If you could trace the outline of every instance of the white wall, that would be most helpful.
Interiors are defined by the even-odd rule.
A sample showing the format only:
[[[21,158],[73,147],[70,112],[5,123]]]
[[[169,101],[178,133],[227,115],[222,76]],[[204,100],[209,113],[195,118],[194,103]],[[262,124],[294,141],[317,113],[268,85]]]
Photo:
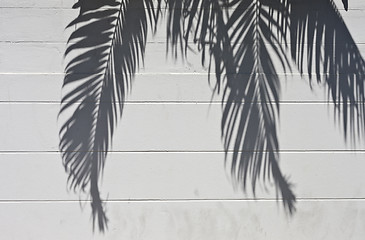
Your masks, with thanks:
[[[56,120],[60,105],[65,63],[63,57],[67,40],[73,29],[64,29],[78,14],[78,9],[72,9],[73,0],[32,1],[14,1],[0,0],[0,177],[0,226],[2,239],[235,239],[362,239],[365,234],[365,180],[363,173],[365,166],[365,144],[361,138],[355,145],[345,141],[341,123],[336,122],[332,103],[327,99],[325,86],[315,83],[310,88],[307,76],[302,77],[295,71],[291,74],[279,73],[282,84],[279,127],[280,159],[281,169],[294,185],[293,189],[297,196],[296,213],[290,217],[286,214],[272,187],[262,184],[255,201],[250,190],[245,194],[233,188],[228,170],[224,168],[224,157],[220,125],[222,109],[219,96],[211,103],[211,91],[207,79],[207,71],[200,66],[200,54],[190,53],[187,62],[173,61],[171,57],[166,57],[165,28],[163,22],[156,36],[149,38],[146,50],[145,64],[137,75],[120,123],[113,138],[112,151],[108,156],[100,192],[105,200],[109,226],[105,234],[92,233],[91,209],[88,202],[79,202],[88,197],[67,190],[67,175],[64,171],[58,147],[59,141],[58,131],[61,123]],[[365,3],[360,0],[349,0],[349,11],[344,11],[341,2],[337,0],[337,5],[347,26],[363,56],[365,56],[365,30],[362,26],[365,19]]]

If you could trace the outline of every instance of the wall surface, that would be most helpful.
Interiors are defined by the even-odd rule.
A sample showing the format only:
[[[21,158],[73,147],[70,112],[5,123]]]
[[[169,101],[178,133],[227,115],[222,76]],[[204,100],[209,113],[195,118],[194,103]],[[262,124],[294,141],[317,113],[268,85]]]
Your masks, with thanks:
[[[100,185],[100,192],[108,220],[108,227],[105,233],[93,229],[89,193],[75,192],[67,187],[67,179],[59,147],[59,130],[65,120],[58,117],[67,60],[64,56],[68,39],[75,29],[65,27],[79,15],[79,9],[73,9],[73,0],[36,0],[16,1],[0,0],[0,184],[0,227],[1,239],[222,239],[363,239],[365,235],[365,142],[362,134],[356,134],[356,142],[345,136],[342,122],[324,83],[310,82],[308,74],[301,75],[294,64],[292,72],[277,69],[281,87],[279,104],[280,114],[277,124],[281,171],[290,181],[296,197],[295,212],[291,215],[284,209],[281,200],[277,200],[273,183],[258,181],[256,196],[248,186],[246,193],[234,187],[229,168],[225,166],[225,154],[221,130],[222,107],[221,96],[212,95],[215,78],[213,74],[209,85],[207,68],[201,66],[201,56],[198,50],[189,52],[187,59],[177,58],[166,52],[166,17],[160,21],[155,36],[149,30],[143,63],[137,72],[123,110],[123,116],[116,127]],[[341,0],[334,1],[360,53],[365,57],[365,2],[361,0],[349,0],[349,10],[345,12]],[[231,149],[228,153],[227,159],[235,152]]]

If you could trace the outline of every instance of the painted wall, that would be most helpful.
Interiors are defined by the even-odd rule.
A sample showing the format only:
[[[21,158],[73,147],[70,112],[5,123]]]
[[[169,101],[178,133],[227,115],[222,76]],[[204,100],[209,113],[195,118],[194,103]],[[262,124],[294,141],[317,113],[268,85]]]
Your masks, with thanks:
[[[208,69],[201,66],[201,54],[197,51],[190,51],[184,61],[166,53],[166,18],[161,20],[156,34],[148,34],[144,63],[134,78],[132,90],[127,96],[122,118],[115,131],[100,185],[100,190],[108,220],[108,229],[103,233],[92,231],[91,210],[88,193],[74,192],[67,187],[67,178],[59,149],[59,130],[65,120],[58,117],[62,95],[65,66],[69,60],[64,58],[68,38],[76,27],[65,28],[79,13],[79,9],[73,9],[73,0],[31,1],[14,1],[0,0],[0,163],[0,226],[2,239],[255,239],[362,239],[365,235],[365,180],[363,173],[365,166],[365,144],[362,133],[355,134],[357,139],[345,138],[341,113],[336,112],[325,83],[310,82],[308,74],[300,75],[294,64],[292,73],[277,70],[281,86],[279,107],[278,138],[280,146],[280,169],[290,181],[296,197],[296,211],[291,215],[284,209],[281,200],[277,200],[273,183],[259,181],[255,199],[249,186],[246,193],[234,187],[229,169],[225,165],[225,153],[221,134],[222,96],[212,95],[215,78],[212,74],[212,83],[208,84]],[[337,0],[336,5],[361,54],[365,57],[365,3],[360,0],[350,0],[348,12],[344,10],[341,1]]]

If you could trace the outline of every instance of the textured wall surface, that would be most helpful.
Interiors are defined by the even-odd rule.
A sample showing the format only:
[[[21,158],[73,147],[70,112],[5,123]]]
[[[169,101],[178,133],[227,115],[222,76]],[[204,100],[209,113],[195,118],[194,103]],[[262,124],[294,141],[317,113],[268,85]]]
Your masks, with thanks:
[[[225,154],[221,131],[222,105],[220,96],[212,95],[215,75],[211,75],[212,83],[208,83],[208,69],[201,66],[200,51],[190,51],[184,61],[166,53],[166,18],[161,19],[155,36],[149,30],[144,60],[133,81],[133,87],[126,99],[122,118],[116,127],[100,185],[100,192],[109,222],[105,234],[92,229],[91,210],[88,193],[75,192],[67,188],[67,178],[59,149],[59,130],[64,120],[58,117],[65,69],[68,59],[64,57],[68,38],[75,29],[65,27],[79,15],[79,9],[73,9],[74,0],[38,0],[16,1],[0,0],[0,214],[1,239],[221,239],[363,239],[365,235],[365,142],[361,133],[356,134],[356,141],[345,137],[341,113],[335,111],[333,102],[324,83],[310,82],[308,74],[301,75],[294,64],[292,71],[277,70],[281,86],[279,103],[280,113],[277,124],[281,171],[290,181],[296,197],[296,211],[291,215],[285,210],[280,199],[277,200],[273,183],[258,181],[255,199],[250,186],[245,193],[233,186],[229,168],[224,164]],[[334,1],[361,55],[365,57],[365,2],[361,0],[349,0],[349,9],[345,12],[341,0]],[[227,159],[233,153],[229,150]]]

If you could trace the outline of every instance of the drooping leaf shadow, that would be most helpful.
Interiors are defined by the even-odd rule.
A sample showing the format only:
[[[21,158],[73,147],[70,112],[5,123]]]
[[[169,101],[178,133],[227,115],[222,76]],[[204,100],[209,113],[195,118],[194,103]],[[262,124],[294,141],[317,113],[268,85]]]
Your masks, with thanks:
[[[256,183],[259,178],[272,179],[283,200],[284,205],[291,214],[295,209],[295,196],[291,189],[291,185],[282,174],[278,165],[279,155],[279,147],[276,129],[276,124],[279,113],[279,93],[280,87],[273,58],[273,53],[280,60],[283,68],[290,68],[289,58],[285,53],[285,45],[281,45],[277,35],[283,35],[282,29],[278,28],[278,32],[271,31],[270,24],[278,24],[276,18],[270,18],[270,8],[263,8],[260,1],[232,1],[222,5],[220,1],[215,0],[203,1],[190,1],[183,9],[187,10],[186,30],[175,34],[184,34],[185,43],[189,42],[190,33],[193,37],[193,41],[202,49],[202,59],[203,65],[208,58],[209,70],[214,61],[217,81],[216,89],[218,94],[222,88],[223,96],[223,112],[221,128],[227,164],[229,163],[235,185],[239,184],[245,192],[249,176],[254,195],[256,191]],[[228,153],[233,150],[232,157],[228,158]],[[190,27],[195,29],[191,34]]]
[[[97,220],[98,229],[103,232],[107,226],[107,219],[100,195],[98,184],[101,175],[116,123],[122,113],[125,96],[131,84],[131,80],[138,66],[139,62],[143,60],[148,23],[148,21],[155,22],[156,18],[152,0],[136,0],[117,2],[113,0],[103,1],[91,0],[77,2],[74,7],[80,8],[80,15],[67,27],[75,27],[75,31],[70,36],[65,56],[71,58],[66,67],[61,108],[59,115],[66,115],[66,120],[62,125],[60,131],[60,149],[62,153],[63,163],[66,171],[69,175],[68,181],[71,189],[89,192],[91,199],[93,226]]]
[[[107,222],[104,207],[101,200],[98,185],[116,123],[122,113],[125,96],[129,89],[133,75],[138,69],[138,63],[143,60],[148,24],[154,29],[162,8],[166,6],[167,22],[167,51],[172,51],[176,58],[180,50],[186,56],[192,40],[202,54],[202,64],[209,66],[209,72],[214,72],[216,79],[214,94],[221,94],[223,113],[221,125],[223,143],[226,154],[226,163],[230,168],[234,183],[245,191],[249,182],[255,195],[258,180],[274,183],[278,198],[282,199],[285,208],[290,213],[294,213],[296,199],[290,183],[279,168],[279,140],[277,134],[277,125],[280,109],[280,87],[277,67],[291,72],[293,61],[301,73],[308,73],[311,80],[314,73],[319,81],[325,82],[338,113],[342,115],[345,137],[350,126],[352,136],[364,135],[364,60],[335,6],[331,0],[273,0],[166,0],[163,7],[161,1],[148,0],[109,1],[79,1],[75,6],[80,8],[80,15],[68,26],[76,28],[69,40],[65,55],[71,59],[67,66],[63,89],[64,93],[60,113],[67,116],[60,130],[60,148],[71,188],[88,192],[91,197],[93,222],[97,221],[100,230],[104,232]]]
[[[314,73],[318,82],[324,82],[328,89],[328,96],[332,101],[338,114],[342,121],[345,138],[350,135],[354,141],[358,136],[363,136],[365,132],[364,125],[364,108],[365,94],[364,90],[365,70],[365,62],[361,55],[359,50],[344,22],[340,14],[332,1],[326,0],[317,1],[313,0],[296,0],[295,4],[291,4],[290,19],[290,48],[292,57],[302,74],[307,72],[311,81]]]
[[[338,114],[342,116],[345,139],[349,125],[353,136],[364,135],[364,61],[357,47],[333,2],[329,0],[308,1],[304,0],[238,0],[230,1],[208,0],[184,1],[179,14],[174,9],[169,12],[177,23],[170,23],[170,31],[177,36],[171,37],[171,43],[176,45],[176,39],[185,38],[185,51],[191,39],[202,50],[202,62],[215,72],[217,82],[216,93],[223,92],[222,137],[226,153],[233,149],[233,157],[228,159],[234,180],[246,191],[246,183],[249,176],[254,194],[255,194],[256,182],[260,177],[264,180],[272,178],[277,190],[280,194],[285,208],[291,213],[295,210],[295,197],[290,184],[282,174],[278,165],[279,155],[279,147],[276,125],[279,114],[279,99],[280,87],[274,58],[282,69],[291,71],[292,59],[302,74],[306,66],[311,80],[314,73],[320,82],[323,75]],[[343,2],[347,11],[347,1]],[[181,22],[181,27],[175,27]],[[186,18],[182,21],[179,16]],[[173,28],[180,31],[173,32]]]

